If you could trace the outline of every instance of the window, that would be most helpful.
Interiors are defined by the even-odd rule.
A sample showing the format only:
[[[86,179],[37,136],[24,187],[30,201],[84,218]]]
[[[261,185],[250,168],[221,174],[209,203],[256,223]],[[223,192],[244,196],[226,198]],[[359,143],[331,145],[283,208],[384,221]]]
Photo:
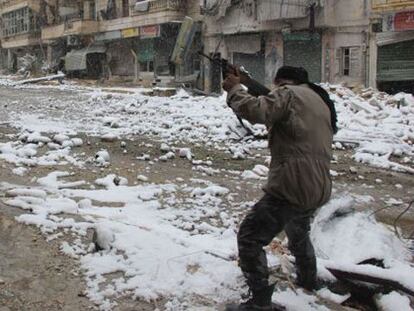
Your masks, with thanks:
[[[94,1],[90,1],[92,2],[89,2],[89,6],[90,18],[92,20],[96,20],[96,6]]]
[[[349,76],[350,74],[350,48],[343,48],[343,56],[342,75],[345,76]]]
[[[340,75],[344,77],[348,77],[357,78],[362,76],[362,52],[361,47],[357,46],[353,47],[344,47],[339,50],[339,57],[340,61],[339,65],[340,71]]]
[[[122,0],[122,16],[124,17],[128,17],[129,15],[129,0]]]
[[[26,33],[37,29],[37,24],[34,16],[32,12],[27,6],[18,10],[6,13],[2,15],[3,23],[2,27],[3,31],[3,36],[7,37],[8,36],[12,36],[14,35]]]

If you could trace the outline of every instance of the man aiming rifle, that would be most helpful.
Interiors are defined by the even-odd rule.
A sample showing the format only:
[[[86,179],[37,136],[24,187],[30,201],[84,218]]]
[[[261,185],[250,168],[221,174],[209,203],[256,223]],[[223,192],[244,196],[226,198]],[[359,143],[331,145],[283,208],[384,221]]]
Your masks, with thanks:
[[[223,89],[228,92],[227,101],[237,116],[247,120],[253,124],[265,124],[267,128],[271,160],[267,184],[264,189],[265,194],[253,207],[241,224],[238,235],[238,245],[240,266],[252,294],[251,300],[237,305],[228,305],[226,310],[252,311],[259,310],[278,310],[272,304],[271,299],[275,284],[269,284],[269,275],[266,257],[263,247],[269,244],[276,235],[284,229],[289,241],[288,246],[296,260],[297,284],[309,290],[316,289],[316,260],[313,246],[309,237],[310,221],[317,209],[329,200],[331,193],[330,161],[332,153],[331,149],[333,134],[337,132],[335,107],[327,92],[315,84],[309,82],[306,69],[286,66],[279,69],[274,80],[275,89],[261,96],[249,94],[251,80],[248,75],[241,73],[239,69],[229,65],[223,84]],[[242,88],[241,84],[247,85],[248,89]]]

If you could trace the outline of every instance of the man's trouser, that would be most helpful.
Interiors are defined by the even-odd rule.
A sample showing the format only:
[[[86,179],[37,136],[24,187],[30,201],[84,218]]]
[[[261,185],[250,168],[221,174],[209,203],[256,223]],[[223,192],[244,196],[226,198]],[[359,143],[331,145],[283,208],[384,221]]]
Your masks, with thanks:
[[[261,200],[255,204],[250,212],[245,218],[240,227],[238,235],[238,244],[240,265],[241,269],[247,280],[247,284],[251,290],[259,290],[268,286],[268,279],[269,275],[266,256],[263,247],[269,244],[275,236],[283,230],[285,230],[289,241],[288,245],[289,249],[296,259],[296,267],[299,285],[311,290],[315,286],[316,278],[316,260],[313,246],[309,238],[310,224],[310,220],[315,210],[302,210],[293,208],[286,202],[279,200],[266,193]]]

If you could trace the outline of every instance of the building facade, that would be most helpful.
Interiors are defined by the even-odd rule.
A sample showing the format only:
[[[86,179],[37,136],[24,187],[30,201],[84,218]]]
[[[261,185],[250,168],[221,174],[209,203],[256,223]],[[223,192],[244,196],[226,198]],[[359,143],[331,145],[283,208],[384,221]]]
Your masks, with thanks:
[[[49,68],[65,69],[70,75],[110,78],[133,79],[147,85],[175,79],[175,71],[190,72],[195,71],[196,62],[183,68],[176,68],[169,61],[183,18],[187,15],[195,15],[199,6],[192,5],[194,1],[182,0],[153,0],[149,1],[127,0],[40,0],[36,1],[3,1],[1,8],[2,25],[2,52],[8,55],[3,61],[8,69],[15,70],[18,64],[13,60],[25,53],[36,53]]]
[[[22,66],[23,56],[29,54],[36,60],[33,65],[37,70],[44,69],[52,70],[65,69],[70,75],[112,79],[133,80],[145,85],[163,84],[184,81],[186,76],[198,76],[198,87],[208,92],[221,92],[221,70],[218,64],[200,58],[196,51],[203,50],[206,54],[220,56],[245,67],[257,81],[270,86],[278,68],[284,65],[302,66],[308,70],[311,80],[317,82],[346,83],[351,86],[372,86],[389,92],[406,91],[413,92],[414,58],[414,0],[0,0],[1,33],[0,68],[15,72]],[[200,25],[195,41],[183,65],[172,64],[170,59],[184,16],[191,16]]]
[[[370,4],[368,0],[253,0],[226,1],[210,0],[205,2],[204,14],[205,18],[204,44],[206,53],[216,53],[223,57],[228,58],[231,62],[243,65],[258,81],[270,86],[278,68],[283,65],[302,66],[308,70],[311,80],[317,82],[329,82],[333,83],[344,82],[354,85],[365,85],[368,81],[368,53]],[[213,65],[205,63],[204,68],[206,89],[218,92],[220,85],[219,70]]]
[[[43,51],[40,40],[40,29],[36,12],[40,9],[39,5],[39,1],[25,1],[21,0],[15,1],[3,0],[0,2],[1,22],[1,42],[0,65],[5,69],[12,71],[16,71],[19,66],[18,59],[29,52],[37,56],[37,59],[41,59]],[[42,62],[37,62],[35,65],[40,67]]]
[[[370,49],[372,52],[370,56],[370,85],[386,92],[394,93],[402,91],[414,93],[414,1],[406,0],[372,0],[372,9],[373,13],[371,19],[372,34],[370,41]]]

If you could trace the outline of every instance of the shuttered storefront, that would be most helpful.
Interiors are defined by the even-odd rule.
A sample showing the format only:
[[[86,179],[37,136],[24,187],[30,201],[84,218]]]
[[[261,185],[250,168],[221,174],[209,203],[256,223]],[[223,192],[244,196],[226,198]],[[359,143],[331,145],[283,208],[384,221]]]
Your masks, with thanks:
[[[385,45],[378,47],[377,80],[378,82],[397,81],[405,81],[414,80],[414,40]]]
[[[263,84],[265,83],[265,65],[264,46],[262,40],[262,34],[258,33],[254,34],[235,35],[226,37],[225,40],[228,50],[232,53],[232,57],[233,63],[244,67],[251,75],[254,79]]]
[[[265,83],[265,58],[263,52],[258,52],[254,54],[240,53],[233,53],[233,61],[235,64],[239,64],[243,66],[250,74],[255,80],[264,85]]]
[[[320,35],[316,33],[312,34],[308,33],[291,33],[284,35],[284,65],[290,66],[301,67],[305,68],[309,74],[309,79],[313,82],[321,82],[321,62],[322,56],[321,39]]]

